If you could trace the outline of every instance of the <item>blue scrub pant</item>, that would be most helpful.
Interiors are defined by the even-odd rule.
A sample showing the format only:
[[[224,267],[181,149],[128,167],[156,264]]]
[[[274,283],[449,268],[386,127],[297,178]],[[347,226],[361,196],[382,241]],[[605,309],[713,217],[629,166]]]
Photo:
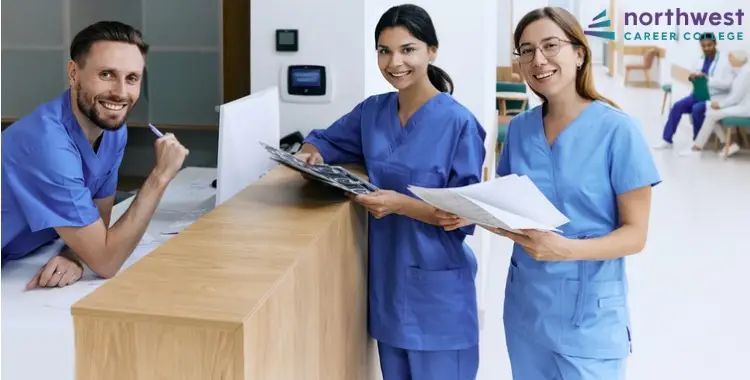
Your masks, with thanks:
[[[419,351],[402,349],[378,342],[378,349],[383,380],[475,380],[478,371],[479,355],[479,347],[475,346],[470,349],[442,351]]]
[[[506,342],[514,380],[625,380],[625,359],[600,359],[577,357],[559,354],[548,349],[512,331],[506,330]]]
[[[680,121],[683,114],[690,113],[692,118],[693,128],[693,140],[696,138],[705,118],[706,110],[706,101],[697,101],[692,93],[691,94],[675,103],[670,111],[668,119],[664,128],[663,139],[667,142],[671,143]]]

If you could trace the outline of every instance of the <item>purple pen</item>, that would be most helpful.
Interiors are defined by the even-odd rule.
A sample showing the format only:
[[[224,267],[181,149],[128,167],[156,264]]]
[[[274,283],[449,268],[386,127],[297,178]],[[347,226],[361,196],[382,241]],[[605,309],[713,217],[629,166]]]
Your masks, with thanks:
[[[152,132],[158,137],[163,137],[163,133],[161,132],[154,126],[150,123],[148,125]]]

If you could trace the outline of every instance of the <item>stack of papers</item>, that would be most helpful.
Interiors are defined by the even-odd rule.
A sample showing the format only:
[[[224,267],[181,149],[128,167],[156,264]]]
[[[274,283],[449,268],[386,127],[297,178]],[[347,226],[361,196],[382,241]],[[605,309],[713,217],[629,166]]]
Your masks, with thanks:
[[[519,233],[525,229],[560,232],[559,227],[569,222],[569,219],[558,210],[533,183],[527,176],[509,175],[489,181],[458,188],[442,188],[438,189],[409,186],[410,191],[427,203],[437,208],[450,212],[481,226],[501,228],[512,232]]]
[[[368,194],[376,191],[379,189],[367,181],[359,177],[342,167],[323,164],[316,165],[312,165],[285,151],[260,142],[260,143],[268,152],[272,159],[284,165],[301,173],[307,177],[340,189],[353,194]]]

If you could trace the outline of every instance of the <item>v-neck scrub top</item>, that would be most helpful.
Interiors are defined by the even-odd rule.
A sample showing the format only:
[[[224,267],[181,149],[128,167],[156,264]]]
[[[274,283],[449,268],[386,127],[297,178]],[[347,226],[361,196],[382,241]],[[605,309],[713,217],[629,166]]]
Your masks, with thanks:
[[[72,112],[70,94],[68,89],[57,99],[41,105],[28,115],[7,128],[2,135],[2,262],[23,257],[37,248],[58,238],[55,227],[84,227],[97,221],[100,216],[94,200],[115,195],[118,173],[127,140],[126,125],[115,131],[104,131],[96,153],[88,141]]]
[[[573,239],[587,239],[605,236],[619,227],[617,196],[642,187],[653,186],[662,181],[639,124],[635,119],[603,102],[594,100],[572,123],[566,126],[551,145],[546,140],[541,105],[514,117],[510,123],[497,170],[499,176],[514,174],[527,176],[559,210],[569,218],[570,222],[560,227],[564,236]],[[557,353],[580,357],[607,359],[623,358],[630,352],[631,336],[627,298],[627,280],[624,259],[547,262],[534,260],[520,244],[514,244],[507,280],[504,317],[506,327]]]

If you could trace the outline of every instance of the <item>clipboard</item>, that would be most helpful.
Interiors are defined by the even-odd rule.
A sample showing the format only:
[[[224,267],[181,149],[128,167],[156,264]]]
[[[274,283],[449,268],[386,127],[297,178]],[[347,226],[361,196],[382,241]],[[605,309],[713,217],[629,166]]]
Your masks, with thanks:
[[[291,154],[285,151],[271,146],[259,141],[259,142],[269,153],[271,159],[289,168],[299,172],[304,176],[314,179],[320,182],[352,194],[368,194],[379,190],[376,186],[352,173],[344,168],[339,166],[333,166],[325,164],[311,165]]]
[[[694,78],[692,82],[693,86],[693,92],[694,96],[697,101],[706,101],[710,100],[710,95],[708,87],[708,78],[704,76],[700,76],[695,78]]]

